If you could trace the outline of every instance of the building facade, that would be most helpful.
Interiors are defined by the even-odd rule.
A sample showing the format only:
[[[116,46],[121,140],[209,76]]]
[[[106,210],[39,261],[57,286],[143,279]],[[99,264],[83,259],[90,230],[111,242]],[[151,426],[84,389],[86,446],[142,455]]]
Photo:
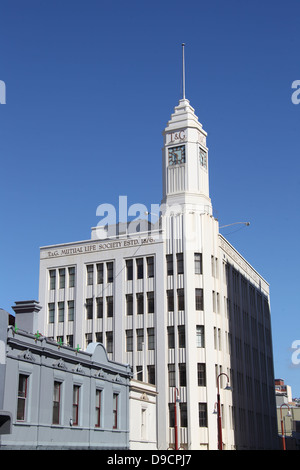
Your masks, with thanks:
[[[11,420],[9,432],[0,436],[0,449],[47,449],[54,450],[65,449],[69,450],[82,449],[129,449],[129,393],[131,370],[129,366],[110,361],[102,344],[90,343],[85,351],[76,350],[41,336],[39,332],[29,333],[10,325],[7,330],[6,347],[6,371],[3,383],[4,392],[3,407],[9,413]]]
[[[40,280],[39,301],[42,306],[37,327],[44,335],[73,346],[85,347],[90,342],[98,341],[104,344],[110,359],[131,365],[136,378],[157,385],[157,436],[159,449],[174,448],[176,441],[181,449],[218,449],[218,418],[215,412],[219,387],[223,449],[276,448],[277,442],[271,325],[269,301],[269,285],[219,232],[218,222],[214,217],[209,192],[209,168],[207,136],[187,99],[181,99],[164,131],[164,143],[162,155],[163,192],[158,223],[120,224],[115,227],[93,227],[90,240],[44,247],[40,251]],[[232,390],[223,390],[229,380]]]

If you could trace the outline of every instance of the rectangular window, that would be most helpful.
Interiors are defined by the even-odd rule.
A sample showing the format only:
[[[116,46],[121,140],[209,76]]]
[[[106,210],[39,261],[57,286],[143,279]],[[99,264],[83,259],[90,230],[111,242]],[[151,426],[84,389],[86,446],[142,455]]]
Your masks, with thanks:
[[[178,325],[178,344],[179,348],[185,348],[185,327],[184,325],[180,325],[179,327]]]
[[[205,403],[198,403],[199,421],[199,427],[207,427],[207,404]]]
[[[74,336],[72,335],[68,335],[66,336],[67,344],[68,346],[72,348],[74,347]]]
[[[175,425],[175,410],[174,403],[169,403],[169,427],[174,427]]]
[[[168,328],[167,326],[168,343],[168,348],[170,349],[174,349],[175,347],[174,327],[175,326],[169,326]]]
[[[73,388],[73,426],[78,426],[79,422],[79,408],[80,390],[80,386],[78,385],[74,385]]]
[[[138,328],[136,331],[137,343],[137,351],[141,351],[143,350],[144,336],[144,330],[142,328]]]
[[[126,330],[126,351],[128,352],[132,352],[133,350],[133,331],[131,328],[130,330]]]
[[[136,294],[137,308],[137,314],[143,314],[144,312],[144,297],[143,293],[138,293]]]
[[[154,257],[152,256],[146,258],[147,264],[147,277],[149,278],[153,278],[154,276]]]
[[[85,336],[85,346],[87,347],[92,341],[92,333],[86,333]]]
[[[60,424],[60,410],[61,390],[61,382],[55,381],[54,380],[53,397],[53,407],[52,420],[52,424]]]
[[[127,260],[126,261],[126,277],[127,281],[133,280],[133,260],[131,259]]]
[[[151,292],[147,292],[147,313],[154,313],[154,293],[152,290]]]
[[[64,289],[65,287],[65,270],[66,269],[63,268],[59,269],[59,287],[60,289]]]
[[[173,312],[174,310],[174,291],[172,290],[167,290],[167,306],[168,312]]]
[[[68,268],[69,280],[69,288],[76,286],[75,285],[75,267],[70,267]]]
[[[187,426],[187,403],[183,402],[182,401],[179,405],[180,413],[180,426],[186,428]]]
[[[181,387],[185,387],[186,385],[186,364],[184,363],[179,363],[179,383]]]
[[[118,427],[118,402],[119,397],[117,393],[114,393],[113,396],[113,429],[117,429]]]
[[[184,294],[184,289],[177,289],[177,295],[178,305],[178,309],[179,311],[183,311],[185,309]]]
[[[173,275],[173,256],[171,253],[170,255],[166,255],[167,271],[167,275],[170,276],[168,275]]]
[[[176,386],[175,373],[175,364],[173,363],[169,364],[168,365],[168,381],[169,387],[174,387]]]
[[[93,280],[94,266],[92,265],[87,265],[87,285],[93,285]]]
[[[106,347],[107,353],[113,353],[113,332],[111,331],[107,331],[106,334]]]
[[[139,258],[137,259],[136,260],[137,277],[137,279],[143,279],[143,258]]]
[[[197,372],[198,386],[206,386],[206,367],[205,363],[198,363],[197,366]]]
[[[177,274],[183,274],[184,272],[184,266],[183,257],[183,253],[178,253],[176,254],[177,264]]]
[[[58,302],[58,321],[60,322],[64,322],[64,302]]]
[[[113,307],[113,296],[107,296],[106,299],[106,310],[107,317],[113,317],[113,312],[114,308]]]
[[[17,412],[17,421],[26,421],[26,403],[27,399],[28,383],[28,376],[20,373],[19,378],[18,391]]]
[[[55,304],[53,303],[49,303],[48,306],[48,322],[50,323],[54,323],[55,315]]]
[[[97,297],[96,300],[97,317],[98,318],[103,318],[103,297]]]
[[[154,328],[147,328],[148,344],[148,350],[154,350],[155,348],[155,335]]]
[[[204,348],[205,346],[204,330],[204,326],[202,325],[196,325],[196,347],[200,348]]]
[[[108,262],[106,263],[107,275],[107,283],[112,283],[113,281],[114,272],[113,271],[113,262]]]
[[[69,300],[67,304],[68,308],[68,321],[74,321],[74,301],[72,300],[70,302]]]
[[[143,367],[141,366],[136,366],[136,374],[137,380],[142,381],[143,381]]]
[[[204,310],[203,293],[203,289],[201,288],[196,288],[195,291],[195,309],[198,310]]]
[[[148,383],[155,385],[155,365],[149,365],[147,366],[148,378]]]
[[[101,406],[102,390],[98,389],[96,389],[95,406],[95,427],[101,427]]]
[[[86,319],[92,319],[93,317],[93,298],[90,298],[86,299]]]
[[[126,294],[126,315],[133,315],[133,295],[131,294]]]
[[[101,332],[96,332],[96,342],[103,343],[103,333]]]
[[[49,285],[50,290],[54,290],[56,287],[56,270],[50,270],[49,273],[50,287]]]
[[[202,253],[195,253],[194,256],[194,260],[195,274],[202,274]]]
[[[100,263],[96,265],[97,275],[97,284],[103,284],[103,263]]]

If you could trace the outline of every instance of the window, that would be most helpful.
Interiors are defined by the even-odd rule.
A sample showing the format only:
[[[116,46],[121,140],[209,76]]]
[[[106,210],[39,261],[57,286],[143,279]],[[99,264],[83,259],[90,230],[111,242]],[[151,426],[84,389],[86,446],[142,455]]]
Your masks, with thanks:
[[[198,386],[206,386],[206,367],[205,363],[197,363],[197,372]]]
[[[80,386],[78,385],[74,385],[73,388],[73,426],[77,426],[79,423],[79,404]]]
[[[205,344],[204,331],[204,326],[202,325],[196,325],[196,347],[203,348],[205,347],[204,342]]]
[[[97,275],[97,284],[103,284],[103,263],[100,263],[96,265]]]
[[[70,267],[68,268],[69,278],[69,286],[70,288],[75,286],[75,267]]]
[[[86,333],[85,336],[85,342],[86,348],[92,341],[92,333]]]
[[[87,300],[86,298],[86,319],[92,319],[93,317],[93,300],[92,298],[88,298]]]
[[[64,302],[58,302],[58,321],[60,322],[64,322]]]
[[[113,317],[113,296],[107,296],[106,299],[106,305],[107,313],[107,317]]]
[[[174,349],[175,347],[174,329],[174,327],[173,326],[169,326],[168,328],[167,326],[168,342],[168,348],[170,349]]]
[[[118,405],[119,397],[117,393],[113,393],[113,429],[117,429],[118,427]]]
[[[167,290],[167,304],[168,312],[173,312],[174,310],[174,294],[173,290]]]
[[[74,336],[72,335],[68,335],[66,336],[67,344],[68,346],[72,348],[74,347]]]
[[[48,322],[50,323],[54,323],[55,313],[55,304],[53,303],[49,303],[48,306]]]
[[[185,327],[184,325],[180,325],[179,327],[178,325],[178,344],[179,348],[185,348]]]
[[[93,265],[87,265],[87,285],[93,285],[93,273],[94,269]]]
[[[126,314],[129,315],[133,315],[133,295],[131,294],[126,294]]]
[[[54,290],[56,287],[56,270],[50,270],[49,272],[50,286],[50,290]]]
[[[126,351],[128,352],[132,352],[133,350],[133,331],[132,329],[130,330],[126,330]]]
[[[126,261],[126,277],[127,281],[132,280],[133,280],[133,260],[131,259],[127,260]]]
[[[207,404],[205,403],[198,403],[199,421],[199,427],[207,427]]]
[[[186,364],[184,363],[180,363],[179,366],[179,383],[181,387],[187,386],[186,385]]]
[[[137,279],[143,279],[143,258],[140,258],[136,259],[137,276]]]
[[[97,318],[103,318],[103,297],[97,297],[96,300],[96,310]]]
[[[147,264],[147,277],[149,278],[153,278],[154,276],[154,257],[152,256],[146,258]]]
[[[183,402],[182,401],[179,405],[180,413],[180,426],[183,427],[187,427],[187,403]]]
[[[18,391],[17,412],[17,421],[26,421],[26,403],[27,399],[28,383],[28,376],[20,373],[19,378]]]
[[[70,302],[69,300],[67,304],[68,306],[68,321],[74,321],[74,301],[72,300]]]
[[[174,403],[169,403],[169,427],[174,427],[175,425],[175,408]]]
[[[61,390],[61,382],[55,381],[54,380],[53,397],[53,407],[52,420],[52,424],[60,424],[60,410]]]
[[[185,307],[184,302],[184,289],[177,289],[177,295],[178,305],[178,309],[179,311],[183,311]]]
[[[195,291],[195,309],[198,310],[202,310],[204,309],[203,296],[203,289],[201,288],[196,288]]]
[[[100,427],[101,425],[101,406],[102,390],[98,389],[96,389],[95,406],[95,427]]]
[[[147,366],[148,378],[148,383],[155,385],[155,365],[149,365]]]
[[[167,275],[170,276],[168,275],[173,275],[173,256],[171,253],[170,255],[166,255],[167,271]]]
[[[177,264],[177,274],[183,274],[184,272],[183,254],[184,253],[178,253],[176,254]]]
[[[63,268],[61,269],[59,269],[59,287],[60,289],[64,289],[65,287],[65,269]]]
[[[144,312],[144,300],[143,302],[144,297],[143,293],[138,293],[136,294],[137,306],[137,314],[143,314]]]
[[[138,328],[136,331],[137,343],[137,351],[141,351],[143,350],[144,336],[144,330],[142,328]]]
[[[107,353],[113,353],[113,333],[112,331],[108,331],[107,333],[106,331],[106,347]]]
[[[136,366],[136,370],[137,380],[142,381],[143,381],[143,367],[141,366]]]
[[[114,277],[113,268],[113,262],[108,262],[106,263],[107,273],[107,283],[112,283],[113,281],[113,275]]]
[[[195,274],[202,274],[202,253],[195,253],[194,256],[194,260]]]
[[[103,333],[101,332],[96,332],[96,342],[103,343]]]
[[[147,328],[148,344],[148,350],[154,350],[155,348],[155,335],[154,328]]]
[[[147,313],[154,313],[154,293],[152,290],[151,292],[147,292]]]
[[[175,364],[173,363],[169,364],[168,365],[168,381],[169,387],[174,387],[176,386],[175,373]]]

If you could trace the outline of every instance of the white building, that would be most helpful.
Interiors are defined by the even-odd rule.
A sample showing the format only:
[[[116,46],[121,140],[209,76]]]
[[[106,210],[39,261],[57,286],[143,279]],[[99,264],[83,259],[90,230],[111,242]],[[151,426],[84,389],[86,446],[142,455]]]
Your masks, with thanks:
[[[181,99],[165,129],[162,161],[163,175],[163,195],[158,224],[121,224],[107,229],[95,227],[90,240],[40,248],[40,282],[39,301],[43,308],[39,316],[38,329],[45,335],[82,348],[92,341],[104,342],[110,359],[131,365],[136,378],[156,385],[158,394],[157,435],[159,450],[174,447],[177,416],[179,446],[188,449],[216,449],[218,445],[217,417],[214,411],[217,399],[217,381],[220,387],[224,449],[276,448],[276,415],[268,284],[219,232],[218,221],[214,218],[209,193],[209,163],[205,132],[188,100]],[[227,377],[219,373],[228,375],[232,391],[224,391]]]

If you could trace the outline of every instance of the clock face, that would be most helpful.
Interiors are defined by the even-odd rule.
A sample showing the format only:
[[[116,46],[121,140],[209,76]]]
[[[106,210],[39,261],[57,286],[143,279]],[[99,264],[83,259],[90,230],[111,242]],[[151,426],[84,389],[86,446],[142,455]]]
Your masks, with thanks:
[[[185,163],[185,146],[183,145],[184,146],[180,146],[169,148],[168,153],[169,161],[169,165],[177,165]]]
[[[204,150],[199,147],[199,155],[200,165],[206,169],[207,169],[207,154]]]

